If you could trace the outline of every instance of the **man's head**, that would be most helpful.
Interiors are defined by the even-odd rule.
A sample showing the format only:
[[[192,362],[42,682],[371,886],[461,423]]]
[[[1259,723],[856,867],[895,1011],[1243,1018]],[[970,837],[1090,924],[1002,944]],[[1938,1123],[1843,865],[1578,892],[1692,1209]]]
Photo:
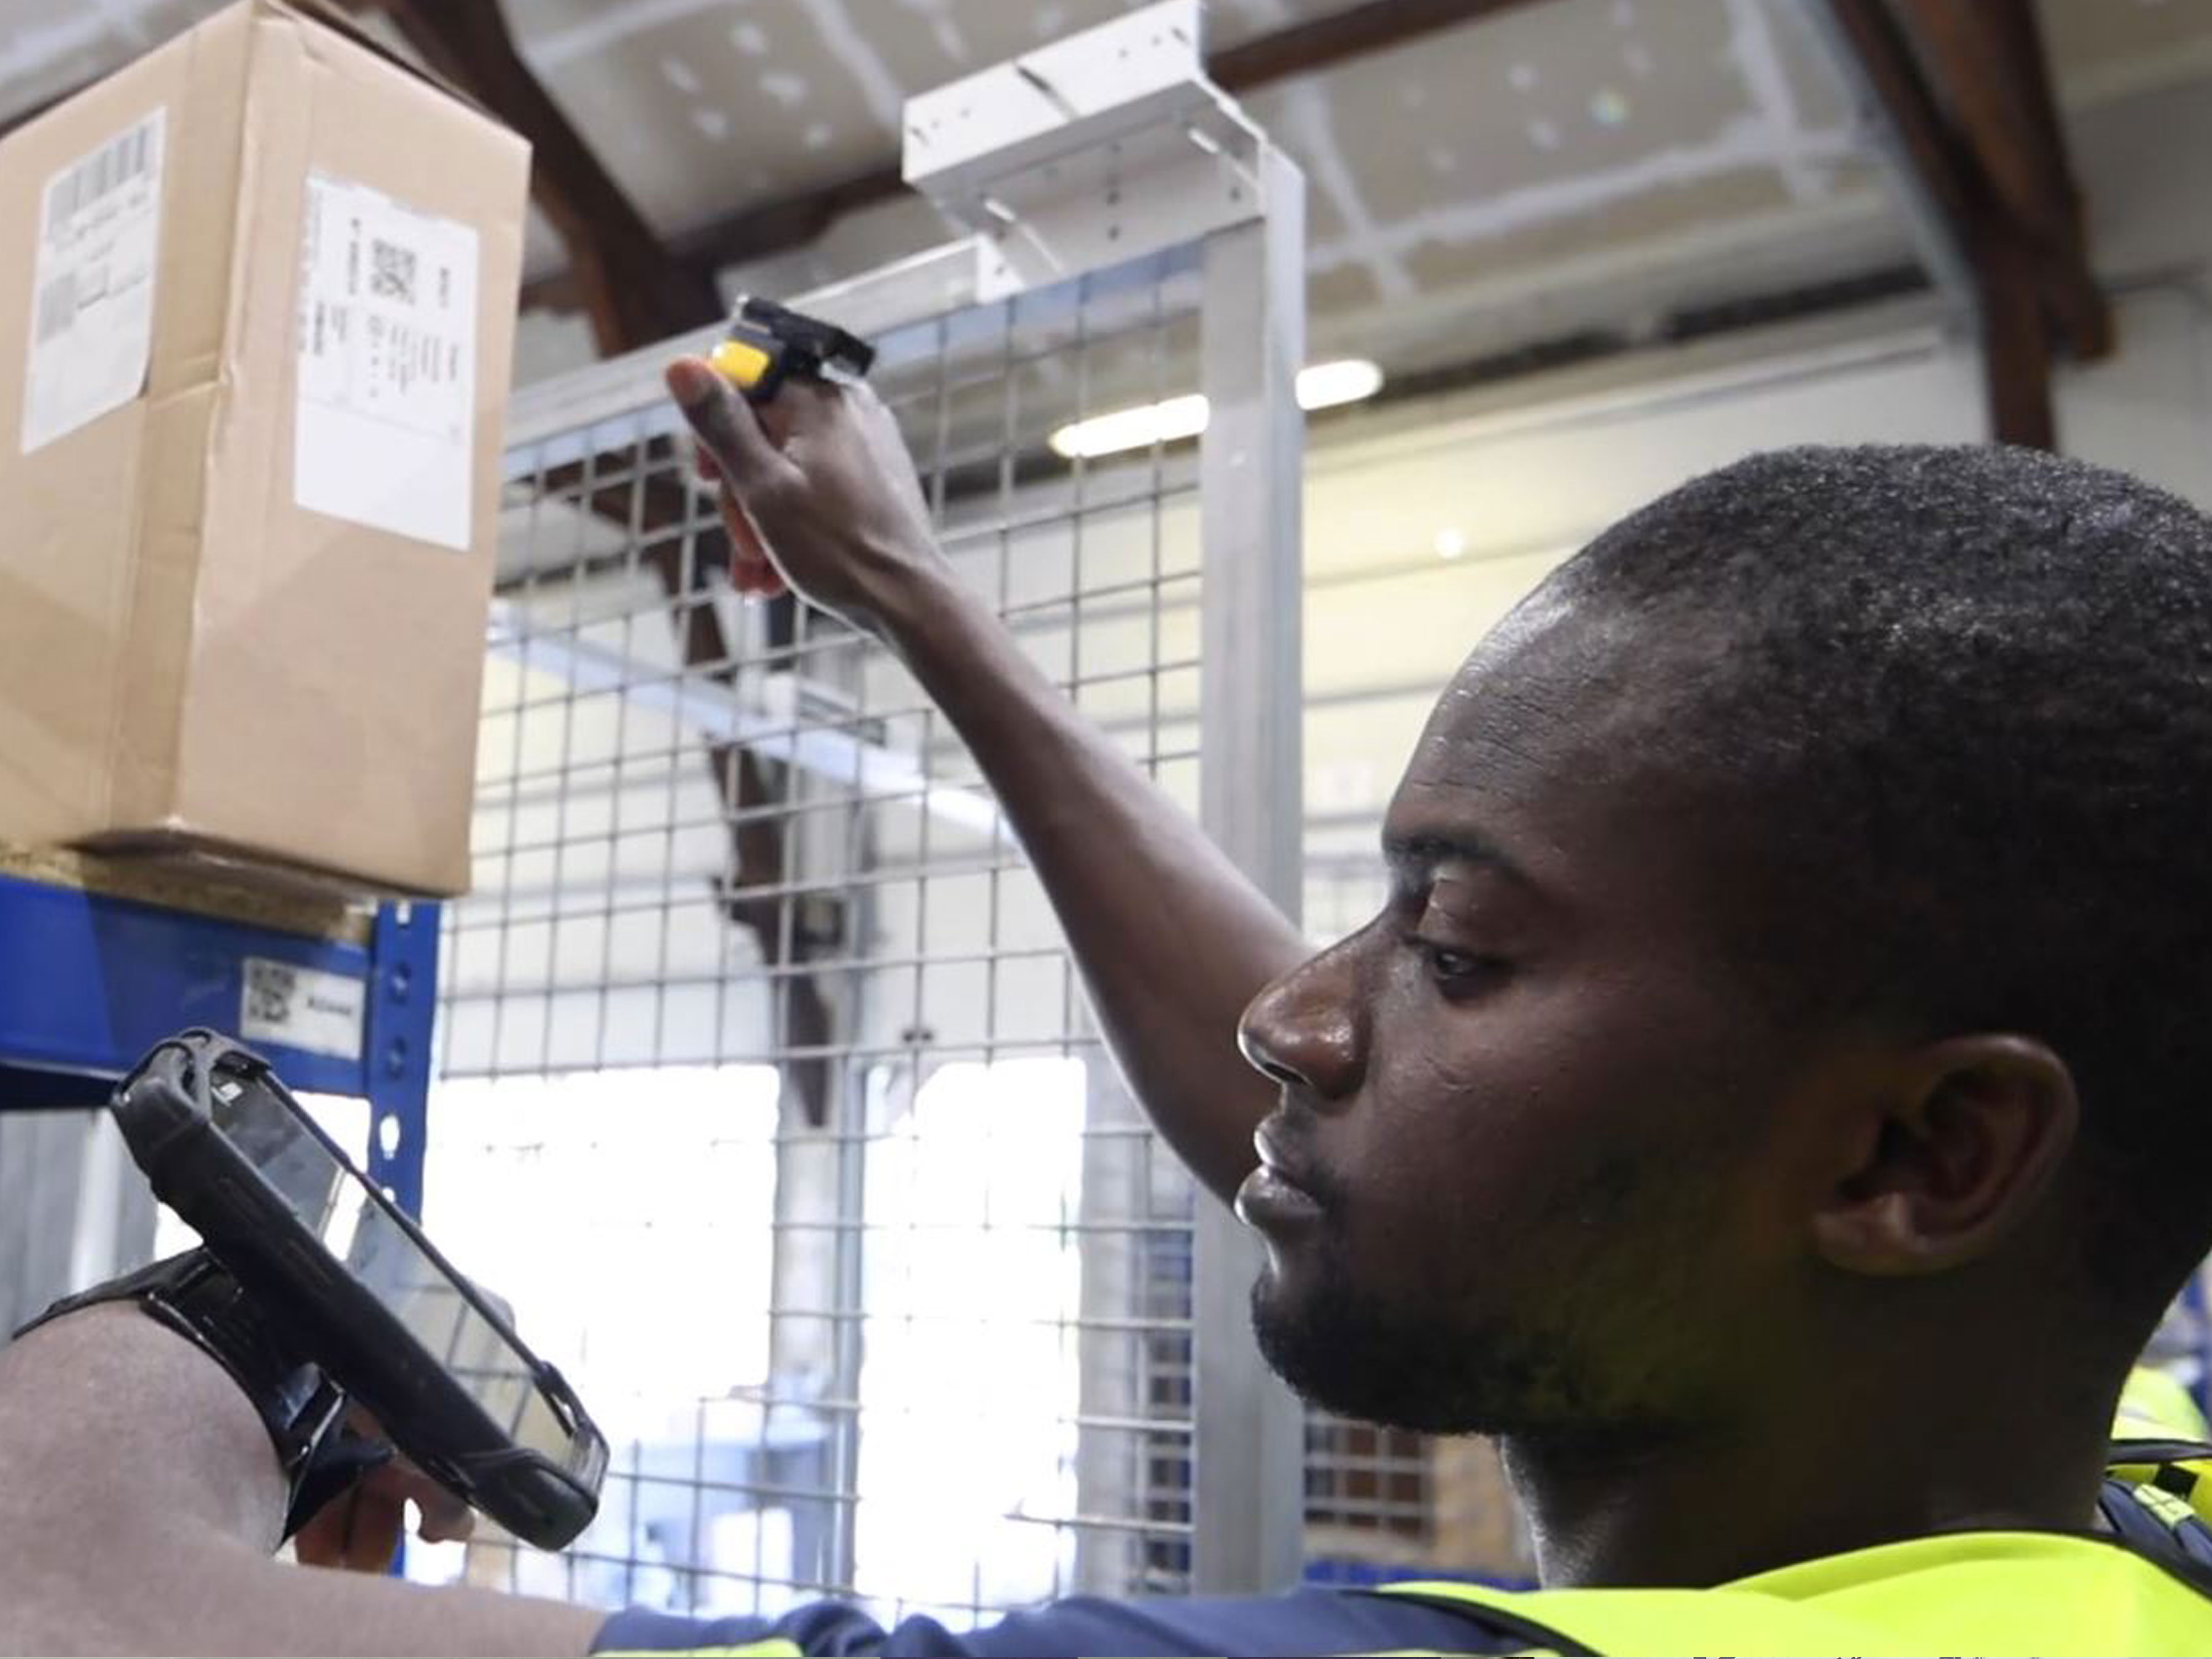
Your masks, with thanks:
[[[2212,525],[2184,503],[2116,473],[2016,449],[1863,448],[1765,454],[1697,480],[1615,526],[1562,568],[1477,650],[1438,705],[1388,817],[1393,897],[1370,926],[1262,994],[1246,1018],[1247,1052],[1287,1085],[1245,1206],[1271,1247],[1255,1318],[1278,1367],[1325,1404],[1412,1426],[1632,1440],[1742,1411],[1747,1393],[1822,1373],[1847,1354],[2055,1341],[2099,1376],[2116,1369],[2212,1237],[2212,1197],[2199,1173],[2198,1089],[2212,1069]]]

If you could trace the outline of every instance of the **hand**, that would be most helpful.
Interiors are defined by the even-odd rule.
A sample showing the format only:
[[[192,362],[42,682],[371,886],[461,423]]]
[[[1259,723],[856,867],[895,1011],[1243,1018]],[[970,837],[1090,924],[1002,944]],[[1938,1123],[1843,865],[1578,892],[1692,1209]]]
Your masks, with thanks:
[[[669,367],[666,383],[698,438],[701,474],[720,485],[720,508],[732,542],[732,580],[741,592],[774,595],[787,587],[869,632],[882,634],[902,599],[946,572],[905,444],[887,407],[866,387],[792,380],[764,406],[750,405],[704,359],[684,358]]]
[[[474,1515],[466,1504],[401,1455],[373,1470],[316,1514],[293,1538],[295,1554],[302,1565],[381,1574],[389,1571],[404,1533],[406,1504],[411,1499],[422,1513],[419,1535],[429,1543],[466,1539],[473,1530]],[[356,1432],[381,1438],[381,1426],[356,1406],[349,1421]]]

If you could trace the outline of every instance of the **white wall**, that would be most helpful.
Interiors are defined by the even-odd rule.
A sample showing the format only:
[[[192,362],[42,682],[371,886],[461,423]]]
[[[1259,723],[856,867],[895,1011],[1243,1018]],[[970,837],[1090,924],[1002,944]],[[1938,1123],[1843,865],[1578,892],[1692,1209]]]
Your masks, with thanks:
[[[1986,434],[1977,353],[1951,331],[1893,314],[1884,325],[1860,333],[1848,321],[1774,338],[1763,354],[1717,368],[1692,353],[1624,367],[1640,379],[1612,390],[1590,390],[1583,376],[1404,411],[1316,442],[1308,496],[1307,786],[1316,868],[1309,886],[1309,930],[1322,937],[1357,924],[1375,896],[1371,831],[1436,694],[1476,639],[1556,563],[1614,520],[1694,475],[1758,450],[1808,442],[1980,441]],[[2212,507],[2212,329],[2201,296],[2162,282],[2118,300],[2119,348],[2106,362],[2061,370],[2057,393],[2063,448],[2128,471]],[[1440,532],[1465,540],[1456,559],[1437,556]]]

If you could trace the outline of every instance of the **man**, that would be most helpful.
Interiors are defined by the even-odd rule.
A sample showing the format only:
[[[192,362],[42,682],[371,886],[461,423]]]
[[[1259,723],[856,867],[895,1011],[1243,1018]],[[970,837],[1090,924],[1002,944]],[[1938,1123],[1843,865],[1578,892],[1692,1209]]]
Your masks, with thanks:
[[[2143,1449],[2124,1480],[2106,1478],[2106,1434],[2132,1357],[2212,1237],[2197,1098],[2212,1044],[2212,525],[2179,501],[2115,474],[2016,450],[1813,450],[1758,458],[1691,483],[1605,533],[1480,644],[1437,707],[1388,815],[1391,897],[1371,925],[1309,962],[1296,934],[1042,678],[987,611],[949,580],[891,420],[866,392],[794,386],[759,419],[696,361],[670,376],[725,491],[741,586],[792,585],[890,642],[969,741],[1057,905],[1118,1058],[1167,1136],[1268,1244],[1253,1316],[1277,1368],[1335,1410],[1431,1431],[1497,1433],[1535,1530],[1545,1592],[1064,1604],[963,1638],[917,1620],[887,1634],[836,1605],[709,1627],[272,1565],[280,1492],[266,1436],[228,1379],[155,1324],[118,1306],[58,1320],[0,1356],[0,1640],[31,1648],[482,1653],[726,1646],[767,1652],[2193,1651],[2212,1648],[2212,1536],[2190,1511],[2188,1448]]]

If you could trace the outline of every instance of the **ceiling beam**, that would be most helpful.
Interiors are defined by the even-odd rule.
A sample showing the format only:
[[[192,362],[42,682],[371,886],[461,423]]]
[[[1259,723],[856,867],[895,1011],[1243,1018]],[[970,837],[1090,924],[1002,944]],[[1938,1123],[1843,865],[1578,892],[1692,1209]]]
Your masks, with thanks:
[[[2057,434],[2051,386],[2051,337],[2045,321],[2042,269],[2033,234],[2014,215],[1973,144],[1959,131],[1922,67],[1923,58],[1897,12],[1883,0],[1822,0],[1820,12],[1848,74],[1863,90],[1887,132],[1901,184],[1916,205],[1926,262],[1941,276],[1959,273],[1953,288],[1974,313],[1983,356],[1985,403],[1991,438],[1999,442],[2053,449]],[[1990,5],[2026,3],[2026,0],[1985,0]],[[1939,63],[1938,53],[1925,52],[1926,62]]]
[[[1436,32],[1472,23],[1531,3],[1531,0],[1368,0],[1338,12],[1275,31],[1209,55],[1207,76],[1224,89],[1235,94],[1261,89],[1280,82],[1332,68],[1358,57],[1409,44]]]
[[[1949,129],[1918,67],[1910,40],[1882,0],[1823,0],[1812,9],[1812,20],[1821,24],[1838,70],[1871,106],[1864,111],[1902,184],[1916,204],[1927,262],[1936,268],[1957,262],[1961,283],[1970,280],[1963,266],[1971,198],[1979,186],[1972,159]]]
[[[716,320],[723,307],[711,273],[672,254],[516,49],[498,0],[353,0],[380,9],[433,68],[474,98],[532,145],[532,197],[560,233],[573,264],[574,302],[590,314],[600,351],[611,356]]]
[[[1952,116],[2003,210],[2026,240],[2043,302],[2077,358],[2104,356],[2112,347],[2112,312],[2090,266],[2081,193],[2072,173],[2049,73],[2047,55],[2031,0],[1899,0]]]
[[[1517,8],[1534,0],[1365,0],[1335,14],[1280,29],[1210,55],[1207,75],[1228,92],[1249,93]],[[812,242],[848,214],[898,198],[906,189],[896,156],[818,189],[743,209],[670,240],[670,254],[709,276],[729,265],[771,256]],[[575,310],[589,299],[580,272],[570,270],[526,283],[522,294],[525,307]]]
[[[2039,296],[2037,252],[2010,222],[1992,215],[1980,228],[1975,257],[1980,295],[1979,329],[1987,416],[1992,441],[2055,451],[2058,446],[2051,369],[2051,334]]]

